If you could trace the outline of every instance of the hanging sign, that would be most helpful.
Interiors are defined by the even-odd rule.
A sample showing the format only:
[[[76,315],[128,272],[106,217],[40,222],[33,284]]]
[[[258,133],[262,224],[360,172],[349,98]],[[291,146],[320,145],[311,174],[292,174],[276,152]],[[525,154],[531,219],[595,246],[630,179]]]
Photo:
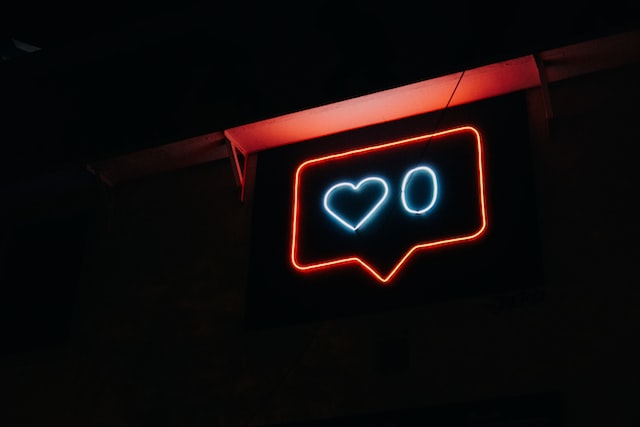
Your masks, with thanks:
[[[261,327],[413,306],[443,300],[491,294],[541,285],[542,280],[537,228],[537,209],[526,99],[522,92],[453,108],[337,133],[259,152],[253,196],[247,295],[247,326]]]
[[[391,284],[396,275],[401,273],[403,266],[427,251],[435,251],[445,246],[462,244],[481,238],[488,225],[485,190],[482,134],[474,126],[461,126],[450,129],[309,158],[297,167],[294,180],[290,257],[292,266],[301,273],[313,274],[328,269],[338,269],[355,264],[381,284]]]

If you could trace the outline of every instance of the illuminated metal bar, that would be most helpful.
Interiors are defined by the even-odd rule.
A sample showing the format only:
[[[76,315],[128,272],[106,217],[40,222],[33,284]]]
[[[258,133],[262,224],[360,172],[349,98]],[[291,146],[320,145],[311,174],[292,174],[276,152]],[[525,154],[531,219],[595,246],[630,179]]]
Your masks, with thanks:
[[[224,130],[225,137],[230,143],[236,166],[237,181],[243,186],[242,197],[243,201],[248,193],[245,187],[253,181],[255,155],[261,151],[337,133],[387,122],[473,102],[539,86],[540,78],[533,54],[511,60],[467,70],[408,85],[289,114]]]

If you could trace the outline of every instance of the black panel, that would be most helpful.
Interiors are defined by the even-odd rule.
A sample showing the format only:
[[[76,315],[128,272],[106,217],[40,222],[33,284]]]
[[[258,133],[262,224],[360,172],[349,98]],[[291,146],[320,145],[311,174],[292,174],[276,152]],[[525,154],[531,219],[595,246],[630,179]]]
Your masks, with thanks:
[[[259,155],[253,208],[252,239],[246,318],[248,328],[272,326],[417,305],[453,298],[461,298],[542,285],[531,147],[524,93],[516,93],[438,112],[270,150]],[[471,125],[481,132],[484,158],[488,227],[480,239],[415,252],[387,285],[383,285],[357,264],[300,272],[290,263],[295,173],[301,163],[327,155],[463,126]],[[352,162],[335,162],[305,172],[305,187],[299,193],[304,219],[299,232],[302,241],[296,246],[305,262],[347,258],[349,253],[362,252],[382,271],[389,271],[414,242],[423,242],[438,238],[471,235],[479,227],[478,177],[468,135],[446,141],[428,140],[417,146],[359,157]],[[353,232],[329,220],[322,201],[323,189],[335,182],[354,181],[376,173],[389,182],[389,205],[379,211],[379,216],[363,225],[357,242],[346,235]],[[430,164],[438,174],[440,194],[427,226],[420,226],[399,204],[401,178],[410,167]],[[428,200],[427,192],[415,196],[419,200]]]

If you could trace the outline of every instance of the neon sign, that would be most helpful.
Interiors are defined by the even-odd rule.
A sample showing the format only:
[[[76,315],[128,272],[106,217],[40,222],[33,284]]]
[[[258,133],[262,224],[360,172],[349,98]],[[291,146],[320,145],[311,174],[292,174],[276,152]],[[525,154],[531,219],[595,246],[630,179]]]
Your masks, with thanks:
[[[323,199],[323,203],[325,210],[341,224],[354,232],[361,227],[373,214],[377,212],[380,207],[386,200],[389,194],[388,185],[382,178],[376,177],[367,177],[359,182],[357,185],[347,182],[342,182],[334,185],[327,190]],[[366,210],[364,215],[354,226],[341,214],[332,208],[329,201],[336,193],[345,189],[351,190],[357,192],[361,189],[371,186],[373,184],[377,184],[381,186],[382,192],[370,208]]]
[[[247,275],[246,324],[250,328],[261,328],[393,310],[535,287],[544,283],[538,226],[532,142],[526,91],[440,111],[334,133],[322,127],[321,117],[315,117],[320,135],[260,153],[251,195],[250,257]]]
[[[473,241],[484,235],[488,225],[485,187],[483,143],[480,132],[473,126],[462,126],[446,130],[311,158],[300,163],[294,173],[293,204],[289,258],[295,271],[306,273],[318,273],[324,270],[357,266],[366,272],[380,284],[388,284],[408,265],[411,258],[422,252]],[[355,200],[361,200],[358,205],[348,205]],[[343,230],[341,235],[336,234],[336,229]]]
[[[411,213],[419,215],[427,212],[432,209],[437,199],[438,188],[437,183],[437,178],[435,172],[429,166],[420,166],[412,169],[407,172],[402,180],[401,193],[401,198],[402,204],[405,210]],[[425,173],[430,177],[433,189],[430,202],[423,207],[424,208],[417,209],[409,207],[407,200],[408,184],[410,185],[412,177],[418,173]]]
[[[338,223],[351,230],[356,231],[376,213],[389,196],[389,185],[385,180],[379,177],[372,176],[363,179],[355,185],[350,182],[340,182],[330,187],[326,192],[323,198],[323,205],[326,212],[338,221]],[[412,214],[420,215],[425,213],[432,209],[437,199],[438,188],[437,185],[437,178],[435,172],[429,166],[419,166],[409,170],[405,175],[402,181],[400,194],[402,205],[405,210]],[[343,213],[331,206],[330,200],[338,193],[346,192],[349,196],[357,196],[359,191],[371,187],[371,184],[378,184],[379,189],[378,194],[372,202],[364,210],[364,212],[360,219],[353,225],[355,221],[351,221],[345,217]],[[423,208],[411,208],[407,199],[407,194],[409,191],[409,186],[417,186],[412,181],[413,176],[419,173],[426,173],[429,177],[432,184],[432,190],[429,202]]]

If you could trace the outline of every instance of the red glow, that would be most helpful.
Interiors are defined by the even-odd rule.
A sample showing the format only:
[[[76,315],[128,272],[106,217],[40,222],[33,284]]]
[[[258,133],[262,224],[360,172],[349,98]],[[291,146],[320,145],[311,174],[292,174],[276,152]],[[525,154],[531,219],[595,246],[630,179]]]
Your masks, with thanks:
[[[239,150],[246,159],[246,155],[238,148],[232,145],[231,152],[232,156],[234,165],[236,169],[236,173],[241,185],[244,187],[244,184],[246,176],[245,165],[241,165],[241,162],[238,153]]]
[[[240,200],[244,201],[245,197],[246,184],[247,178],[247,156],[245,152],[239,147],[232,145],[230,150],[232,155],[233,162],[236,172],[236,176],[239,182],[241,187],[241,191]]]
[[[485,196],[484,171],[484,163],[481,137],[476,128],[469,126],[460,127],[438,132],[367,147],[324,156],[306,161],[299,165],[295,173],[291,247],[290,257],[293,267],[299,271],[306,272],[338,266],[352,264],[360,265],[381,283],[386,284],[399,272],[413,254],[419,251],[475,240],[483,234],[487,228],[487,220]],[[404,254],[390,271],[385,274],[378,271],[368,263],[358,256],[350,256],[312,263],[304,264],[299,261],[297,252],[298,246],[297,238],[298,234],[299,212],[300,177],[305,168],[332,160],[339,159],[392,148],[407,144],[415,143],[441,136],[458,132],[472,132],[476,137],[478,186],[480,205],[481,226],[474,233],[426,242],[421,242],[414,245]]]
[[[240,151],[246,157],[261,151],[355,129],[393,121],[446,108],[470,103],[518,91],[540,86],[540,77],[533,54],[446,75],[415,83],[325,105],[231,128],[224,131],[224,135],[231,145]],[[243,195],[246,180],[241,181]]]
[[[224,131],[225,136],[233,146],[238,147],[245,156],[260,151],[346,131],[440,110],[447,106],[452,107],[539,86],[540,79],[533,54],[522,57],[446,75],[423,81],[285,115],[231,128]]]

